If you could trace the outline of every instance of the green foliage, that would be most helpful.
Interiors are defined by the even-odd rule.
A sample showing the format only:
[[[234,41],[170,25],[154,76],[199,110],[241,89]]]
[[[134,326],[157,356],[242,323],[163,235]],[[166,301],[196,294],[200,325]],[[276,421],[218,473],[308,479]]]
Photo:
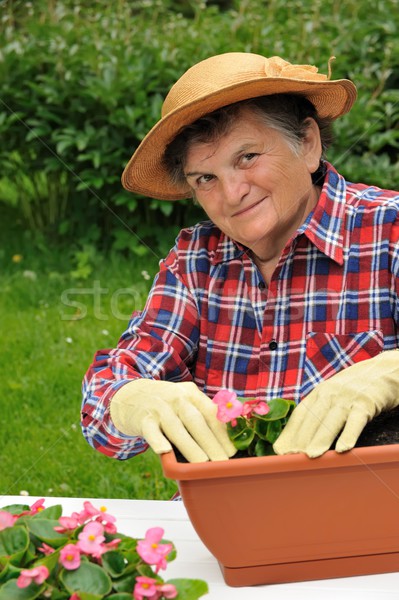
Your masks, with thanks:
[[[256,402],[253,409],[247,416],[239,416],[233,420],[227,423],[227,428],[228,434],[235,447],[240,451],[240,455],[251,456],[262,456],[275,454],[272,446],[282,431],[295,407],[295,402],[293,401],[280,398],[271,399],[267,404],[270,410],[265,414],[256,414]],[[243,403],[252,401],[247,399],[240,399]]]
[[[328,156],[349,179],[392,188],[397,187],[399,130],[398,90],[399,16],[396,0],[376,1],[371,12],[368,0],[349,0],[341,4],[330,0],[255,0],[200,2],[147,0],[80,2],[73,0],[38,0],[33,3],[3,0],[0,4],[0,77],[2,93],[0,103],[0,158],[2,165],[0,200],[9,204],[32,230],[108,248],[113,246],[126,253],[141,256],[162,255],[170,248],[178,228],[201,218],[201,213],[188,202],[170,203],[145,199],[122,191],[120,175],[133,150],[159,117],[162,101],[173,82],[193,63],[213,54],[228,51],[248,51],[281,56],[292,62],[316,64],[325,73],[329,57],[334,54],[333,78],[350,77],[358,86],[359,98],[350,114],[336,123],[336,143]]]
[[[120,599],[131,598],[137,576],[142,575],[149,577],[156,586],[166,583],[148,562],[140,557],[138,549],[138,540],[118,532],[108,533],[101,519],[101,511],[92,506],[98,512],[93,516],[81,512],[79,520],[62,535],[54,533],[54,527],[60,527],[59,519],[63,509],[58,505],[42,510],[26,505],[14,505],[0,509],[8,518],[13,514],[18,518],[0,531],[0,600],[34,600],[34,598],[50,598],[61,600],[67,600],[73,596],[85,600],[101,600],[107,598]],[[102,557],[100,563],[94,554],[79,548],[78,535],[94,524],[100,527],[102,539],[96,543],[101,545]],[[176,579],[176,588],[186,600],[195,600],[208,592],[208,585],[202,580]],[[29,583],[25,588],[18,587],[17,581],[22,571],[40,568],[44,573],[41,581]],[[79,563],[73,568],[62,559],[62,550],[68,545],[72,545],[79,556]],[[167,557],[170,562],[176,557],[176,552],[172,545]],[[119,539],[112,551],[106,545]],[[50,553],[44,553],[43,544],[50,546]],[[54,512],[59,516],[56,520],[50,518]]]

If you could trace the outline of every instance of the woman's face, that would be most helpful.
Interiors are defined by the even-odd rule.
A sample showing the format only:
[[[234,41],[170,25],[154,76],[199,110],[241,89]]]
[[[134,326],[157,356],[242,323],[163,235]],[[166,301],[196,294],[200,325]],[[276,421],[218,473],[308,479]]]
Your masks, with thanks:
[[[209,217],[225,234],[249,248],[262,260],[267,260],[268,255],[280,251],[287,241],[317,203],[319,190],[312,185],[311,175],[318,167],[321,154],[320,134],[316,123],[311,119],[305,139],[301,141],[297,153],[293,150],[282,133],[267,126],[251,113],[247,111],[242,113],[230,130],[216,142],[193,144],[188,150],[185,168],[186,178],[197,200]]]

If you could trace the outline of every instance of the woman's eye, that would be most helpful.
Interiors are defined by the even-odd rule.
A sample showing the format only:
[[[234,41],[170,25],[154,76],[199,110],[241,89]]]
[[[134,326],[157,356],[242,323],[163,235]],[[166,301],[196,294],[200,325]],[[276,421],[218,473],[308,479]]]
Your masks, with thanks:
[[[197,187],[205,187],[207,186],[213,181],[214,177],[212,174],[206,174],[202,175],[196,179],[196,183]]]
[[[248,154],[244,154],[241,158],[241,162],[245,164],[247,164],[254,160],[253,159],[257,157],[259,155],[256,153],[246,153]]]

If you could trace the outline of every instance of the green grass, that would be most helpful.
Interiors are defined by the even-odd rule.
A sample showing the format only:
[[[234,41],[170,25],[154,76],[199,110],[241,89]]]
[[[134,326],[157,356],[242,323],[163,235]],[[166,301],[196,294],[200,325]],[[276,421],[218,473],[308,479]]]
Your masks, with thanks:
[[[91,448],[84,439],[80,429],[81,380],[97,349],[114,346],[125,327],[131,310],[141,307],[151,282],[143,277],[142,270],[148,271],[152,278],[157,268],[157,258],[145,259],[145,264],[118,257],[97,257],[91,275],[84,280],[76,280],[71,276],[72,268],[69,252],[50,248],[46,251],[40,251],[17,231],[2,233],[9,238],[0,255],[2,274],[0,285],[0,327],[2,337],[0,351],[0,405],[2,440],[0,479],[0,494],[19,494],[23,489],[32,495],[125,498],[169,499],[176,489],[175,483],[163,478],[158,457],[150,451],[127,461],[118,461],[105,456]],[[15,254],[22,254],[21,262],[12,262]]]

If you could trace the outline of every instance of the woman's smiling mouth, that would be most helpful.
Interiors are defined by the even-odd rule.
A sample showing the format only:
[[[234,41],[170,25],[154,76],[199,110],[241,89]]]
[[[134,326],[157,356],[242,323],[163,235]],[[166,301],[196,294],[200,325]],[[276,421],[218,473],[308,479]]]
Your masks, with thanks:
[[[252,209],[256,207],[265,200],[265,197],[264,197],[259,200],[248,206],[232,214],[232,217],[241,216],[245,214],[250,212]]]

